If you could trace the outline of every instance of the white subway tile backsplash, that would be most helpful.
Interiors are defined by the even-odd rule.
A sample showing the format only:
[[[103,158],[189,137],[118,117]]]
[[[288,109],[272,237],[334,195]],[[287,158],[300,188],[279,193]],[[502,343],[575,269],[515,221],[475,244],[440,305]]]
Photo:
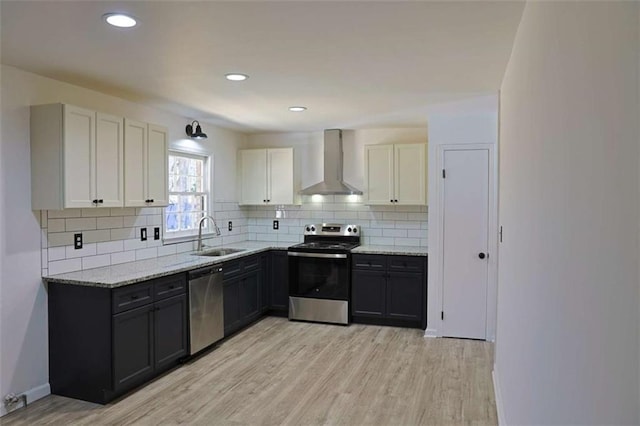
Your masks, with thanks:
[[[112,265],[135,261],[136,260],[135,255],[135,251],[125,251],[121,252],[113,253],[110,255],[111,259],[111,263]]]
[[[110,239],[113,240],[120,240],[131,239],[136,237],[136,228],[128,227],[124,227],[126,228],[116,229],[111,229],[110,232]]]
[[[97,254],[101,254],[112,253],[122,251],[124,251],[124,241],[120,240],[116,241],[102,242],[96,244],[97,250]]]
[[[103,208],[86,208],[81,210],[82,217],[96,217],[108,215],[109,209]]]
[[[83,234],[83,239],[85,243],[93,243],[109,241],[110,239],[110,230],[97,230],[93,231],[86,231],[82,232]]]
[[[136,249],[135,254],[136,260],[142,260],[147,259],[154,258],[158,256],[157,252],[157,248],[153,247],[155,248],[149,248],[137,250]]]
[[[123,217],[123,227],[135,227],[146,226],[147,222],[147,216],[142,215],[138,215],[136,216],[131,216]]]
[[[65,218],[78,218],[82,216],[81,209],[67,209],[63,210],[48,210],[47,213],[48,219]]]
[[[119,228],[123,228],[123,217],[119,216],[115,216],[113,217],[101,217],[97,218],[97,229],[106,229]]]
[[[66,248],[65,246],[62,246],[58,247],[52,247],[47,249],[48,251],[48,262],[59,260],[62,260],[66,258]]]
[[[87,256],[92,256],[96,255],[96,244],[84,244],[82,249],[77,249],[72,245],[65,247],[65,255],[66,259],[77,258]]]
[[[48,219],[47,224],[48,224],[47,228],[49,233],[50,232],[65,232],[65,219]]]
[[[110,211],[110,216],[134,216],[136,213],[136,209],[134,208],[111,208]]]
[[[210,237],[204,240],[208,246],[221,246],[243,241],[266,241],[295,244],[302,241],[305,224],[321,222],[341,222],[354,223],[360,226],[364,244],[386,245],[427,246],[428,215],[426,206],[367,205],[362,203],[362,197],[357,197],[356,203],[351,196],[322,196],[318,202],[315,197],[304,196],[302,206],[241,206],[229,200],[216,200],[212,214],[222,231],[221,237]],[[57,211],[42,211],[39,218],[42,225],[42,270],[51,274],[71,271],[193,251],[195,247],[195,241],[163,245],[163,240],[153,240],[153,227],[162,227],[163,209],[155,207],[144,208],[76,209]],[[78,251],[73,249],[73,233],[83,233],[84,248]],[[144,242],[139,240],[141,228],[147,228],[148,240]],[[272,230],[273,219],[279,220],[279,230]],[[227,231],[228,221],[233,221],[233,231]]]
[[[52,275],[70,272],[77,271],[82,269],[82,262],[81,258],[77,258],[73,259],[64,260],[49,262],[48,265],[48,274]]]
[[[109,266],[111,263],[111,256],[108,254],[101,255],[84,257],[82,259],[82,269],[88,269],[101,267],[105,266]]]
[[[96,230],[96,218],[70,218],[65,220],[65,227],[66,231],[73,231],[92,230]]]
[[[126,251],[133,250],[137,250],[147,248],[147,242],[145,241],[141,241],[138,239],[130,239],[128,240],[124,240],[124,250]]]

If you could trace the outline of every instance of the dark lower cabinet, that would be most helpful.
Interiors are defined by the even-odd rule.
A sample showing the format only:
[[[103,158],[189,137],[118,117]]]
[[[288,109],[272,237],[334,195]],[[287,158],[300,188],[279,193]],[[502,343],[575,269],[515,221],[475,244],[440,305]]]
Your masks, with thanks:
[[[376,271],[360,270],[353,270],[352,275],[352,290],[351,305],[352,315],[356,316],[376,318],[381,318],[385,316],[386,291],[387,283],[386,276]]]
[[[264,287],[263,281],[265,268],[264,264],[266,256],[259,254],[231,262],[229,267],[223,264],[224,278],[223,284],[224,324],[224,335],[228,336],[258,319],[262,314]]]
[[[409,256],[354,254],[352,261],[352,279],[351,312],[353,322],[422,328],[426,329],[426,299],[427,289],[426,285],[427,269],[426,257]]]
[[[271,254],[270,276],[269,283],[269,296],[270,294],[269,308],[272,312],[286,316],[288,312],[289,300],[289,278],[288,255],[286,250],[273,250]]]
[[[113,358],[115,391],[130,388],[150,378],[154,372],[154,306],[151,304],[146,306],[121,313],[113,316]]]
[[[74,285],[52,282],[48,282],[49,306],[49,367],[51,391],[55,394],[104,404],[151,379],[162,372],[178,364],[179,360],[188,354],[188,305],[186,293],[187,281],[184,273],[112,289]]]
[[[184,357],[188,354],[188,300],[186,294],[182,294],[155,303],[154,320],[154,341],[155,367],[156,371],[164,370],[173,366],[180,359]]]

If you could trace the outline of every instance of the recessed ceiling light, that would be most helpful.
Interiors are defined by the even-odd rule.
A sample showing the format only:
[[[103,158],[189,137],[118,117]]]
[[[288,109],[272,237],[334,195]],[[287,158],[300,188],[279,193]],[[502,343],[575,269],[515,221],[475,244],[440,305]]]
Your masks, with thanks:
[[[243,81],[247,79],[248,77],[249,76],[244,74],[238,73],[229,73],[225,75],[226,79],[230,80],[231,81]]]
[[[293,112],[301,112],[307,110],[307,108],[303,106],[293,106],[289,107],[289,110]]]
[[[110,13],[103,15],[103,19],[108,23],[113,26],[121,28],[127,28],[134,27],[137,23],[136,19],[128,15],[119,13]]]

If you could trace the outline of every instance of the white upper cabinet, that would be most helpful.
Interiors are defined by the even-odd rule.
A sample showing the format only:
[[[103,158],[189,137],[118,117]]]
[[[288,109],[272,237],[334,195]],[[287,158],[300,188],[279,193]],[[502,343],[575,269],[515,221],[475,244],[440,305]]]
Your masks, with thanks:
[[[365,204],[404,205],[427,205],[427,155],[426,144],[397,144],[395,145],[369,145],[365,147]]]
[[[129,207],[156,207],[168,205],[168,130],[161,126],[125,119],[125,167],[125,199],[124,206]]]
[[[123,118],[99,113],[70,105],[52,104],[31,107],[31,159],[32,181],[32,210],[50,209],[101,207],[123,207]]]
[[[246,205],[291,205],[295,203],[296,198],[294,183],[293,148],[279,148],[277,149],[251,149],[238,151],[239,181],[239,204]]]

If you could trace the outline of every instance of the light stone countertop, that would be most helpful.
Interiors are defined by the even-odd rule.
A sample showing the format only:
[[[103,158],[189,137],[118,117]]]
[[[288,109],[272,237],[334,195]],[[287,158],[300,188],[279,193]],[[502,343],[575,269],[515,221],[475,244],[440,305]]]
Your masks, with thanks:
[[[352,250],[352,254],[372,254],[395,255],[422,256],[428,256],[428,248],[423,247],[403,246],[368,245],[362,245]]]
[[[285,250],[294,243],[261,242],[246,241],[223,246],[226,248],[243,249],[243,251],[223,256],[210,257],[193,255],[191,252],[126,263],[104,267],[54,275],[44,276],[43,281],[50,282],[108,288],[115,288],[160,277],[214,265],[272,249],[280,249]],[[210,250],[218,247],[211,247]]]
[[[239,243],[225,245],[224,248],[242,249],[243,251],[223,256],[209,257],[195,255],[191,252],[126,263],[104,267],[54,275],[44,276],[42,280],[49,282],[107,288],[116,288],[160,277],[214,265],[273,249],[286,250],[292,243],[244,241]],[[422,247],[367,245],[362,245],[353,250],[352,253],[359,254],[376,254],[422,256],[427,256],[428,249]]]

